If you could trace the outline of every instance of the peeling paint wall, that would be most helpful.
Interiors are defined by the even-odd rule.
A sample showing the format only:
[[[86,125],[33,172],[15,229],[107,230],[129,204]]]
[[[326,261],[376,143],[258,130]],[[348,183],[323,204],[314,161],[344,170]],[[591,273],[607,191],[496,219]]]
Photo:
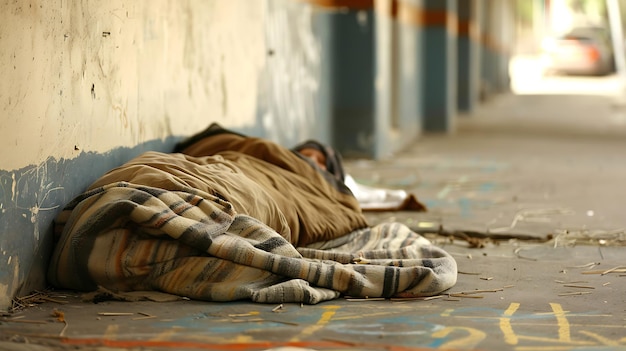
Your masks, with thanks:
[[[251,1],[247,0],[133,0],[5,0],[0,3],[0,144],[2,148],[0,155],[0,309],[8,307],[12,297],[43,287],[48,256],[52,241],[53,219],[62,207],[104,172],[147,150],[169,151],[176,141],[203,129],[212,122],[218,122],[229,128],[269,138],[289,146],[306,138],[329,139],[321,92],[323,88],[320,35],[320,12],[305,2],[286,0]]]
[[[3,127],[0,133],[4,145],[2,168],[11,169],[44,161],[53,152],[55,157],[74,157],[81,150],[104,152],[115,146],[130,146],[171,135],[186,135],[206,126],[211,119],[226,120],[235,127],[255,122],[257,92],[249,82],[256,82],[265,61],[264,19],[265,7],[264,2],[234,1],[91,1],[42,0],[38,1],[8,1],[1,5],[0,33],[1,37],[0,68],[3,78],[0,85],[2,99]]]

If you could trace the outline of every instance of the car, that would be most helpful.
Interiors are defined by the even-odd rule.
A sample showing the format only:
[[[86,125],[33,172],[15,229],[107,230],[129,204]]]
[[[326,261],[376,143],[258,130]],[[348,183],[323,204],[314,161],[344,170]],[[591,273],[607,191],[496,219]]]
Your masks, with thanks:
[[[565,34],[552,39],[545,40],[542,46],[543,51],[544,73],[551,73],[573,75],[606,75],[615,71],[614,56],[609,32],[605,27],[599,26],[589,26],[587,27],[577,27],[572,29]]]

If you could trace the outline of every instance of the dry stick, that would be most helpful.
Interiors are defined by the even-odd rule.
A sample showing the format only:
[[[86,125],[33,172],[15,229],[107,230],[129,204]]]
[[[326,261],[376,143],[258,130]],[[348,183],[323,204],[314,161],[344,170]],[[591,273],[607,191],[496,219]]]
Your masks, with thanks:
[[[601,273],[601,275],[605,275],[612,272],[622,268],[622,266],[617,266],[613,268],[612,268]]]
[[[595,287],[591,286],[575,285],[569,284],[563,285],[566,287],[578,288],[591,289],[595,289]]]
[[[463,291],[456,293],[452,293],[440,295],[436,295],[427,297],[403,298],[392,298],[389,300],[394,301],[421,300],[427,301],[430,300],[448,297],[447,301],[460,301],[455,299],[450,299],[450,297],[478,298],[483,298],[483,296],[470,296],[475,294],[493,292],[499,292],[504,290],[504,288],[510,288],[515,286],[513,285],[507,285],[502,288],[477,290],[467,291]]]
[[[445,295],[435,295],[437,296],[432,296],[423,298],[424,301],[426,301],[434,299],[443,298],[447,296]]]
[[[492,292],[499,292],[505,290],[502,288],[498,288],[496,289],[479,290],[465,291],[464,291],[456,293],[454,294],[462,294],[464,295],[481,293]]]
[[[626,273],[626,269],[621,269],[616,267],[611,269],[602,271],[603,270],[590,270],[581,272],[581,274],[598,274],[605,275],[611,273]]]
[[[135,313],[117,312],[101,312],[97,314],[101,316],[130,316],[134,314]]]
[[[559,296],[565,296],[578,295],[591,294],[591,292],[572,292],[568,293],[563,293],[557,295]]]
[[[570,281],[568,282],[560,280],[555,280],[556,283],[565,284],[571,284],[584,283],[588,283],[588,281],[584,281],[580,280],[581,281]]]
[[[2,318],[0,321],[7,322],[19,323],[34,324],[48,324],[48,322],[44,321],[30,320],[16,319],[12,319]]]
[[[591,268],[595,266],[600,265],[600,263],[598,262],[593,262],[586,264],[582,265],[570,266],[567,268]]]
[[[387,299],[383,298],[371,298],[365,297],[367,298],[347,298],[346,300],[351,302],[355,302],[372,301],[383,301]]]
[[[397,297],[395,298],[390,298],[389,300],[392,302],[404,302],[420,300],[426,300],[429,298],[427,297]],[[433,298],[438,298],[436,297],[430,297]]]
[[[472,296],[480,293],[484,293],[499,292],[504,290],[504,288],[498,288],[496,289],[487,289],[467,291],[463,291],[456,293],[451,293],[447,295],[450,297],[454,297],[473,298],[483,298],[483,296]]]
[[[131,319],[134,320],[140,320],[156,318],[156,316],[146,313],[142,312],[138,312],[138,314],[143,315],[143,317],[138,317]]]
[[[520,254],[521,248],[518,248],[514,250],[514,253],[518,258],[523,259],[534,261],[538,261],[536,260],[538,259],[530,257],[526,257]]]
[[[68,302],[69,301],[65,301],[57,300],[47,296],[42,296],[39,298],[46,301],[53,302],[59,304],[67,304]]]
[[[472,298],[483,298],[483,296],[469,295],[467,295],[462,293],[459,293],[455,294],[449,294],[449,296],[454,297]]]

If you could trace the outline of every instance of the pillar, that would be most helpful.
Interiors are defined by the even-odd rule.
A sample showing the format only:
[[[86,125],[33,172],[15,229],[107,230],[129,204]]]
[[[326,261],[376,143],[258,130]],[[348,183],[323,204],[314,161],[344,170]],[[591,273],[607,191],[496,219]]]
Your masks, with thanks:
[[[480,57],[479,16],[482,5],[482,0],[460,0],[458,3],[458,37],[457,48],[458,52],[457,67],[458,80],[457,87],[457,106],[459,111],[467,113],[471,113],[479,99],[480,77]]]
[[[421,63],[423,56],[421,16],[422,18],[422,0],[376,0],[376,125],[374,158],[382,158],[404,148],[419,138],[422,127],[422,84],[423,76]]]
[[[457,11],[456,0],[424,0],[423,27],[423,102],[424,130],[431,132],[453,132],[455,127],[457,83]]]

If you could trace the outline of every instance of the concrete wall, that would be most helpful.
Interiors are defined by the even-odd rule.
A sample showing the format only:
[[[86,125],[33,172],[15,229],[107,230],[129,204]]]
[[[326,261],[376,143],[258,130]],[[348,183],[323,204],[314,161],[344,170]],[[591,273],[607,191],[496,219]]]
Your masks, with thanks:
[[[82,151],[103,152],[118,146],[132,146],[151,140],[195,132],[211,119],[228,120],[230,125],[241,126],[253,123],[256,110],[256,89],[249,89],[251,81],[256,83],[266,60],[263,21],[266,9],[259,3],[252,6],[244,0],[224,2],[216,1],[78,1],[48,0],[7,2],[1,6],[2,47],[0,61],[3,78],[0,87],[3,99],[3,127],[0,133],[3,143],[3,168],[11,169],[39,163],[51,156],[58,158],[72,158]]]
[[[113,0],[70,1],[64,0],[17,0],[0,2],[0,106],[2,126],[0,134],[0,308],[7,308],[12,297],[45,287],[45,270],[51,245],[52,221],[62,207],[104,172],[147,150],[169,151],[177,140],[201,130],[214,121],[243,132],[267,137],[289,146],[306,138],[329,139],[328,123],[323,111],[325,78],[321,57],[325,13],[308,3],[288,0],[251,1],[247,0],[147,0],[135,1]]]

